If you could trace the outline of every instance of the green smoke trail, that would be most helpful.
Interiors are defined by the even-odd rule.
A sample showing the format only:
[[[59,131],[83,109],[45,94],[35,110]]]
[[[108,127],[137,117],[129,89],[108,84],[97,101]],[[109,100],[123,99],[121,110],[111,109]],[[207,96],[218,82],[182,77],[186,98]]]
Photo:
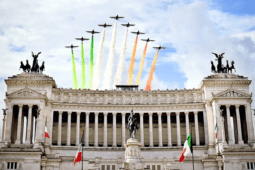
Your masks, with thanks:
[[[78,89],[78,84],[76,72],[75,60],[73,50],[72,52],[72,59],[73,73],[73,85],[75,89]]]
[[[84,89],[86,86],[86,78],[85,75],[86,77],[85,72],[85,62],[84,53],[83,42],[81,45],[81,89]]]
[[[89,85],[89,89],[91,89],[92,85],[93,74],[93,70],[94,62],[93,63],[94,56],[93,52],[94,38],[92,34],[91,44],[90,55],[90,69],[89,67],[90,71],[90,76]]]

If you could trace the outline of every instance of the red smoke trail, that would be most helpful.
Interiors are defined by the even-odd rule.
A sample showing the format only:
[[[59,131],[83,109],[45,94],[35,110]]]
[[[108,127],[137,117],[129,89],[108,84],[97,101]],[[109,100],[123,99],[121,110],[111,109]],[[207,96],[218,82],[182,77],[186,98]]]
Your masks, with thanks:
[[[148,77],[147,83],[145,89],[145,91],[147,91],[151,90],[151,84],[153,79],[153,75],[155,70],[155,67],[158,56],[159,50],[158,50],[154,58],[150,72],[149,79]]]
[[[133,76],[134,67],[135,59],[137,45],[138,37],[137,35],[133,49],[132,55],[131,59],[130,64],[128,75],[128,77],[127,84],[130,85],[132,84]]]
[[[144,64],[144,60],[146,55],[147,46],[147,42],[146,44],[143,52],[143,56],[141,60],[140,65],[139,71],[137,77],[136,84],[139,85],[140,83],[140,81],[141,77]]]

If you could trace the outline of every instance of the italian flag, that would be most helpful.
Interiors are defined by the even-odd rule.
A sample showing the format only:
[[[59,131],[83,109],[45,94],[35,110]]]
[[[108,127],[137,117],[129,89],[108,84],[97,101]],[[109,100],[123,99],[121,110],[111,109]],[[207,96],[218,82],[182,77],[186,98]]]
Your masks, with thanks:
[[[75,166],[76,163],[81,161],[82,159],[82,150],[81,152],[82,143],[80,143],[78,150],[74,159],[73,165],[74,164]]]
[[[215,137],[217,140],[218,132],[218,125],[216,121],[215,132]]]
[[[193,152],[192,149],[193,151],[192,146],[192,135],[190,134],[184,144],[184,147],[181,155],[179,159],[179,162],[183,162],[185,158],[188,154]]]
[[[47,126],[45,124],[45,131],[44,135],[46,138],[50,138],[50,137],[47,131]]]

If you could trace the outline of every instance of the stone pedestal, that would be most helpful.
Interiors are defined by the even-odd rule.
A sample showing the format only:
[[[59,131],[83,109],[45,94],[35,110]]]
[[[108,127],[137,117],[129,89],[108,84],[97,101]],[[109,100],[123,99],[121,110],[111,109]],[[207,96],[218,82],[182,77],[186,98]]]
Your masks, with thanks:
[[[138,140],[134,138],[129,138],[131,139],[128,139],[125,145],[125,154],[124,169],[129,170],[139,169],[143,169],[143,165],[141,157],[141,149],[140,151],[141,144]]]

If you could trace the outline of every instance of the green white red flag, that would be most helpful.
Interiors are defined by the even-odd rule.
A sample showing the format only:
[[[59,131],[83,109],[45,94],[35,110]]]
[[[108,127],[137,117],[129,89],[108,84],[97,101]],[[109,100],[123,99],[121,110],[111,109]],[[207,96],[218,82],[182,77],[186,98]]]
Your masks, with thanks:
[[[215,137],[217,140],[218,134],[218,125],[216,121],[215,132]]]
[[[45,126],[45,131],[44,135],[46,138],[50,138],[50,137],[47,131],[47,126]]]
[[[80,143],[78,150],[74,159],[73,165],[74,164],[75,166],[76,163],[81,161],[82,159],[82,153],[81,146],[82,148],[82,143]]]
[[[179,159],[179,162],[183,162],[185,158],[188,154],[193,152],[192,143],[192,135],[190,134],[184,144],[183,150],[181,155]]]

